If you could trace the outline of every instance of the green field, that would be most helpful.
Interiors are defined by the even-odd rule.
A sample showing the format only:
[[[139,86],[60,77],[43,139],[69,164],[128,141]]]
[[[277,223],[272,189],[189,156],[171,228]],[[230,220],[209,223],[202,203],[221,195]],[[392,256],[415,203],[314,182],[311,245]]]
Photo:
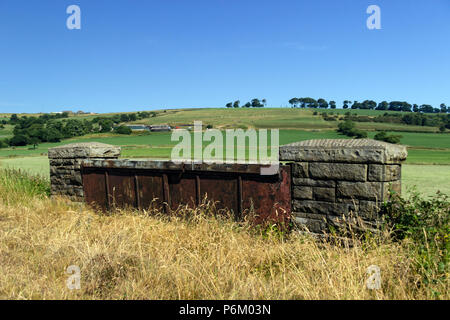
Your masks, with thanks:
[[[311,139],[349,139],[335,132],[338,121],[324,121],[320,114],[323,110],[317,110],[282,108],[246,109],[221,109],[187,109],[156,111],[157,116],[141,120],[134,123],[157,124],[169,124],[173,126],[184,124],[192,125],[194,121],[202,121],[204,126],[209,125],[222,130],[230,128],[280,128],[280,145]],[[429,127],[421,127],[381,123],[356,123],[357,127],[368,131],[369,138],[373,138],[377,130],[386,129],[389,133],[402,135],[401,143],[408,146],[408,156],[405,168],[405,185],[420,184],[420,188],[429,194],[438,188],[448,191],[449,179],[447,174],[450,170],[450,134],[433,132],[437,128]],[[29,147],[21,147],[0,149],[0,165],[5,166],[11,166],[39,173],[48,174],[48,161],[46,156],[49,148],[75,142],[99,142],[122,146],[122,158],[170,158],[172,149],[178,142],[171,140],[171,133],[157,133],[141,134],[137,133],[129,136],[110,134],[93,134],[81,137],[69,139],[58,143],[45,143],[38,145],[36,149]],[[374,116],[385,113],[384,111],[366,110],[343,110],[338,109],[325,111],[337,114],[344,114],[349,111],[353,114]],[[0,129],[0,138],[12,136],[13,127],[7,124],[4,129]],[[105,115],[83,115],[75,117],[91,119],[95,117]],[[318,111],[320,115],[313,115],[314,111]],[[435,163],[443,166],[433,167]],[[419,164],[425,164],[426,166],[414,166]],[[203,147],[209,144],[205,142]],[[411,132],[416,130],[421,132]],[[404,132],[395,132],[399,130]]]
[[[431,196],[435,194],[438,190],[450,196],[450,165],[445,165],[441,166],[437,165],[407,165],[402,166],[402,190],[403,194],[408,194],[412,187],[415,185],[422,195]],[[49,177],[49,159],[45,156],[41,156],[37,157],[27,157],[7,159],[0,159],[0,168],[12,168],[24,170],[32,173]]]

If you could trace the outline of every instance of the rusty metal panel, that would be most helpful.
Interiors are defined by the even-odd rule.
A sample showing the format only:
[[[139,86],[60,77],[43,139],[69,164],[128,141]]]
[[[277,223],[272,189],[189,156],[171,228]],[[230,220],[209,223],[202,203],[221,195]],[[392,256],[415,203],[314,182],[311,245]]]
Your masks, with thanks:
[[[197,203],[196,177],[194,174],[185,174],[181,173],[168,174],[168,189],[170,198],[168,202],[172,210],[176,210],[180,205],[187,205],[194,208]]]
[[[175,170],[175,167],[162,164],[149,165],[137,162],[131,169],[108,163],[101,163],[102,167],[96,167],[94,163],[88,163],[82,170],[85,198],[88,203],[106,210],[116,208],[133,207],[141,209],[147,209],[151,206],[162,209],[177,209],[181,205],[187,205],[193,207],[201,202],[206,195],[209,200],[215,201],[218,209],[229,209],[235,214],[236,218],[242,218],[242,214],[248,214],[251,209],[258,217],[257,222],[268,220],[282,222],[287,222],[291,212],[291,182],[289,166],[281,166],[278,174],[271,176],[261,176],[255,165],[241,165],[215,171],[211,168],[202,170],[189,170],[182,166],[180,170]],[[168,208],[163,203],[169,204]]]
[[[105,174],[104,170],[94,169],[84,170],[82,177],[83,179],[83,186],[84,190],[85,200],[88,204],[94,207],[104,210],[107,208],[107,195],[105,179]]]
[[[223,209],[228,209],[233,211],[234,215],[237,215],[239,210],[237,197],[238,187],[237,183],[238,183],[236,176],[224,175],[219,175],[209,174],[210,175],[204,174],[199,176],[200,184],[200,199],[203,200],[207,195],[207,199],[216,201],[216,208],[220,210]]]
[[[130,175],[130,172],[115,170],[107,170],[109,178],[108,183],[109,187],[110,207],[113,208],[137,207],[134,175]]]
[[[245,213],[248,214],[249,210],[253,210],[256,217],[256,222],[269,221],[274,221],[287,223],[291,213],[291,191],[290,166],[281,166],[280,169],[279,175],[269,176],[244,176],[242,180],[242,206]]]
[[[137,192],[139,203],[138,207],[141,209],[148,209],[151,207],[156,207],[154,208],[162,207],[164,200],[163,181],[162,174],[157,172],[140,172],[136,174],[137,178]]]

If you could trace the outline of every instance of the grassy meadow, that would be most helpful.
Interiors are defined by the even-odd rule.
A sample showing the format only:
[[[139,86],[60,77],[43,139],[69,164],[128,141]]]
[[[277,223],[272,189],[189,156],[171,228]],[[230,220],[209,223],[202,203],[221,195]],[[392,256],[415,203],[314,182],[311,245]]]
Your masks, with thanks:
[[[339,244],[318,240],[299,232],[283,233],[270,228],[259,229],[246,222],[237,223],[225,215],[216,215],[213,203],[206,201],[196,209],[180,208],[171,217],[152,210],[141,213],[133,211],[119,211],[105,215],[83,205],[72,203],[63,198],[48,198],[49,185],[47,180],[8,170],[0,170],[0,299],[188,299],[296,299],[450,299],[448,276],[440,267],[441,254],[426,247],[421,252],[411,239],[395,240],[388,229],[378,236],[354,237],[350,248],[345,241]],[[368,279],[367,268],[376,264],[382,271],[381,289],[368,291],[365,283]],[[80,290],[69,290],[66,284],[69,277],[66,271],[69,266],[79,266],[81,273]],[[433,258],[422,258],[423,252]]]

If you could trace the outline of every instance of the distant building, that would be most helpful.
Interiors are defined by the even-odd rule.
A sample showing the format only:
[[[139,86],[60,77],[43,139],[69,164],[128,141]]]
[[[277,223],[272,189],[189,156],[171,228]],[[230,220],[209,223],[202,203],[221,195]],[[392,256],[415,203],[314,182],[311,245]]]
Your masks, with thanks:
[[[150,127],[146,125],[127,125],[125,126],[129,128],[133,131],[150,131]]]
[[[150,128],[151,131],[154,132],[167,132],[172,131],[172,128],[168,125],[151,125]]]

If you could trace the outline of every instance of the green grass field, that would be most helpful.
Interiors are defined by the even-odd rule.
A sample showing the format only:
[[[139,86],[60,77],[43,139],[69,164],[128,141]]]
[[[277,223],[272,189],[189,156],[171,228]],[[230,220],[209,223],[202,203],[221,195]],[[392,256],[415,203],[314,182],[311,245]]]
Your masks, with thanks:
[[[283,108],[241,109],[232,109],[219,108],[215,109],[185,109],[157,111],[157,116],[135,122],[149,124],[169,124],[173,126],[183,124],[191,124],[195,121],[202,121],[204,126],[209,124],[218,129],[237,128],[280,128],[280,145],[311,139],[324,139],[349,138],[338,134],[335,130],[337,122],[333,121],[324,121],[320,115],[313,116],[314,110]],[[421,190],[426,190],[427,194],[438,188],[448,191],[450,178],[445,173],[450,171],[450,133],[424,132],[433,130],[437,128],[375,123],[357,123],[357,127],[368,130],[373,130],[368,132],[369,138],[373,138],[377,130],[386,129],[389,133],[402,135],[401,144],[407,145],[409,154],[406,163],[404,176],[405,180],[404,186],[420,183]],[[35,149],[28,147],[21,147],[0,149],[0,165],[16,167],[38,173],[48,174],[48,161],[46,156],[49,148],[70,143],[81,142],[99,142],[122,146],[122,158],[170,158],[172,149],[178,142],[171,142],[171,133],[151,133],[146,135],[136,134],[129,136],[110,134],[94,134],[66,140],[59,143],[43,143]],[[354,114],[374,116],[385,112],[370,110],[344,110],[336,109],[327,113],[344,114],[349,111]],[[7,124],[4,129],[0,129],[0,138],[11,136],[13,127]],[[100,115],[82,115],[77,117],[90,119]],[[418,163],[427,165],[418,167]],[[422,132],[411,132],[416,129]],[[318,109],[318,113],[326,111]],[[402,132],[393,132],[399,130],[406,130]],[[442,166],[429,166],[436,164]],[[204,142],[204,147],[209,143]]]
[[[411,165],[407,164],[402,167],[402,190],[403,194],[408,194],[412,187],[415,185],[422,195],[431,196],[435,194],[438,190],[450,196],[450,165]],[[24,170],[41,176],[49,177],[49,159],[45,156],[41,156],[37,157],[27,157],[7,159],[0,159],[0,168],[12,168]]]

